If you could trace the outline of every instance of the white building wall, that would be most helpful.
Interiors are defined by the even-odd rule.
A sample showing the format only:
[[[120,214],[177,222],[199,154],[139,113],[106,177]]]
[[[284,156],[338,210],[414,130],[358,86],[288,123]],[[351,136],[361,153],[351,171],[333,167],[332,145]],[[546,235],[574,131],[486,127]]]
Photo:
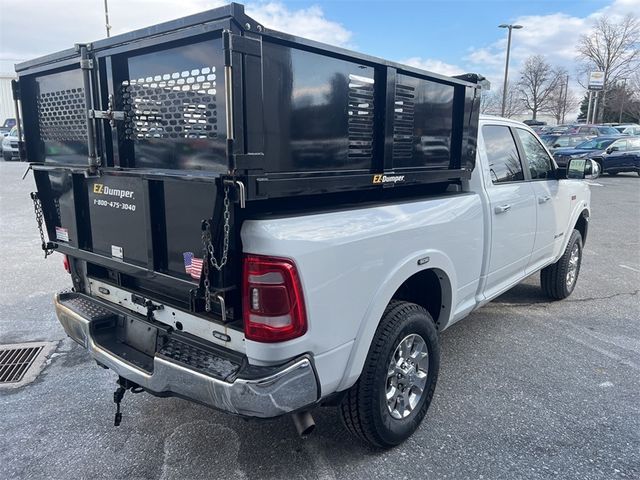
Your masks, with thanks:
[[[7,118],[15,118],[15,114],[11,86],[11,80],[16,77],[6,74],[0,74],[0,125],[2,125]]]

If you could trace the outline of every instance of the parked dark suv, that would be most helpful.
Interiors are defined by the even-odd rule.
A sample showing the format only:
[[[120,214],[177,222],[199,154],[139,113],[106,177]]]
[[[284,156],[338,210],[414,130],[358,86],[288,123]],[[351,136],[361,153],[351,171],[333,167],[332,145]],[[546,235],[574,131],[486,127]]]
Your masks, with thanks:
[[[613,137],[600,137],[594,138],[578,145],[572,149],[563,149],[559,150],[554,153],[554,158],[560,167],[566,167],[569,160],[577,158],[591,158],[596,160],[600,164],[602,172],[605,172],[611,175],[615,175],[621,172],[637,172],[640,176],[640,136],[617,136]]]

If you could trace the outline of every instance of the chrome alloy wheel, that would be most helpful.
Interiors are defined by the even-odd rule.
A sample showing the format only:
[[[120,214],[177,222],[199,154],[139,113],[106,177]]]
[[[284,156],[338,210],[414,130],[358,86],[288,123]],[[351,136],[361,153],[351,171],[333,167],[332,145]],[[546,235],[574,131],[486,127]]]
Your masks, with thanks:
[[[423,338],[417,334],[410,334],[401,341],[395,350],[388,367],[386,390],[386,401],[388,409],[393,418],[400,419],[406,418],[415,409],[423,395],[427,380],[429,361],[427,346]]]
[[[573,245],[570,255],[568,267],[566,277],[566,283],[567,289],[571,289],[575,282],[577,277],[580,257],[579,245],[577,243]]]

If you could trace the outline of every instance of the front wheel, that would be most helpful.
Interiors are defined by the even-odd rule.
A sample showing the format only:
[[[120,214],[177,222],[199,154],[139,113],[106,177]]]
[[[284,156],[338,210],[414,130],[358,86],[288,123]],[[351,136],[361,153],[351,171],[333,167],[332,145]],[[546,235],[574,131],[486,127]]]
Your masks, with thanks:
[[[555,263],[546,267],[541,270],[541,286],[544,293],[552,299],[560,300],[568,297],[574,289],[579,275],[582,255],[582,238],[580,232],[574,229],[572,233],[564,253],[562,257]]]
[[[389,448],[401,443],[414,433],[423,419],[433,396],[438,375],[440,351],[437,331],[433,320],[425,309],[415,304],[402,301],[392,301],[387,307],[375,334],[360,378],[344,397],[339,407],[343,422],[349,431],[364,441],[381,448]]]

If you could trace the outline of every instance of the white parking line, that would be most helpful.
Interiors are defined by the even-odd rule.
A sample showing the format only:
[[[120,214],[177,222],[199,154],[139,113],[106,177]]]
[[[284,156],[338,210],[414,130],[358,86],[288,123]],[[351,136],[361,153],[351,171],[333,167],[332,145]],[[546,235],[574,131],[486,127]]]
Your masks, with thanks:
[[[637,269],[629,266],[620,264],[619,267],[634,271],[640,273],[640,270]]]
[[[605,185],[595,182],[591,182],[587,181],[586,183],[591,186],[603,186]]]

